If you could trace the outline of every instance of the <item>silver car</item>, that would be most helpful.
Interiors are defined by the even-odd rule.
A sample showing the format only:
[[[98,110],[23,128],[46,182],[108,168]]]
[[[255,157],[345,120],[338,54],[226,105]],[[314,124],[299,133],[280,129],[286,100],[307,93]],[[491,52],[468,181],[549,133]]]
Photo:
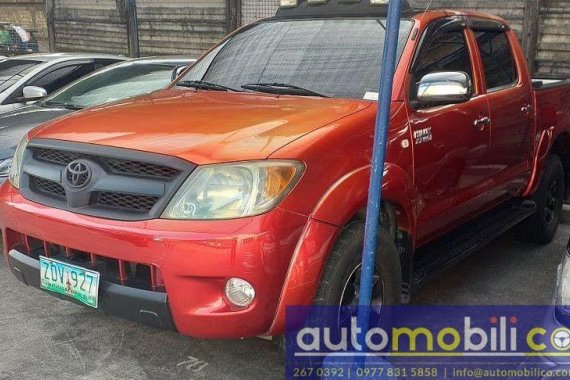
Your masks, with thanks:
[[[162,58],[147,58],[132,60],[115,64],[88,75],[65,87],[33,105],[28,106],[0,115],[0,185],[4,182],[8,175],[12,157],[18,143],[28,131],[42,124],[54,119],[86,108],[93,107],[128,98],[149,93],[167,87],[184,68],[196,61],[186,57],[164,57]]]
[[[88,74],[101,68],[126,59],[125,57],[102,54],[93,54],[58,53],[54,54],[34,54],[7,58],[0,60],[0,114],[29,104]]]

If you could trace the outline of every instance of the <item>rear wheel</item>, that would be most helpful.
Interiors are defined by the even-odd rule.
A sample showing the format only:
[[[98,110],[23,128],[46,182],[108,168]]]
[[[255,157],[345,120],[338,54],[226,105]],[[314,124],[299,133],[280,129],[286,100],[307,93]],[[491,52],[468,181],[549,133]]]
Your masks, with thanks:
[[[531,199],[537,203],[537,211],[520,225],[518,229],[519,235],[524,240],[539,244],[549,244],[553,239],[558,228],[564,200],[565,186],[565,181],[563,165],[560,159],[557,155],[551,155],[548,160],[537,190]]]

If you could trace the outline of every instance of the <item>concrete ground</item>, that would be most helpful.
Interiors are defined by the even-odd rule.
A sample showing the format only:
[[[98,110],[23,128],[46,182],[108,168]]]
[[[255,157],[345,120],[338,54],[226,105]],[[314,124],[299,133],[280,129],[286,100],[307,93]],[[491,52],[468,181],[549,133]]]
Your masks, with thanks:
[[[51,297],[21,284],[11,275],[4,261],[0,261],[0,379],[175,379],[182,378],[253,379],[284,378],[283,361],[280,351],[272,343],[259,339],[239,341],[206,341],[186,338],[170,332],[159,331],[107,316]],[[415,296],[414,303],[421,304],[459,305],[464,304],[549,304],[555,284],[556,269],[562,257],[570,232],[570,208],[564,212],[562,225],[554,242],[545,248],[518,242],[510,233],[449,272],[444,274]]]

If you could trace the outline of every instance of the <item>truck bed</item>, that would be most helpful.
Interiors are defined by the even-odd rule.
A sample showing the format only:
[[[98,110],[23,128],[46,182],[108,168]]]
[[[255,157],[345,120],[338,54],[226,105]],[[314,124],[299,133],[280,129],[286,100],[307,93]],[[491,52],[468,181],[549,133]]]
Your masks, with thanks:
[[[570,86],[570,79],[562,78],[532,78],[532,84],[535,90],[540,90],[558,87],[567,85]]]

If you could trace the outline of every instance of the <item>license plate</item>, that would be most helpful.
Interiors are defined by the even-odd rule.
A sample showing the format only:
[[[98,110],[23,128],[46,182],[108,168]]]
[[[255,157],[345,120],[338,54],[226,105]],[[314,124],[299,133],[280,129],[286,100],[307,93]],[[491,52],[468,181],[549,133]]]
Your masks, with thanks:
[[[100,273],[93,271],[44,257],[40,257],[40,264],[41,288],[45,290],[67,296],[79,301],[86,305],[94,308],[98,308],[98,296]]]

